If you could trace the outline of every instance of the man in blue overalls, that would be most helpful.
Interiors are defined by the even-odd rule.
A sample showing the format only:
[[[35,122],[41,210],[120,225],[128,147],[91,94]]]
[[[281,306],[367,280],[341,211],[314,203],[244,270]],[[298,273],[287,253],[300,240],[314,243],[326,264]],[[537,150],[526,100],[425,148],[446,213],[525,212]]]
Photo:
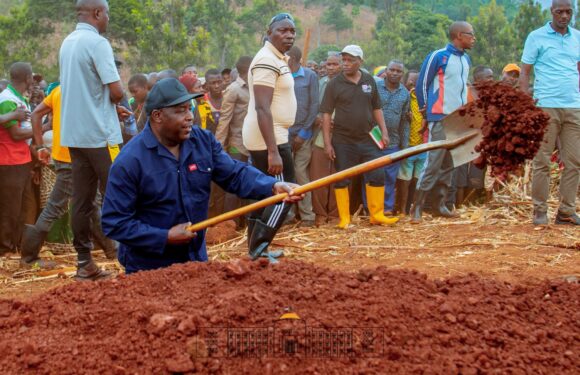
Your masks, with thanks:
[[[105,196],[102,217],[103,230],[107,236],[119,242],[118,259],[128,273],[159,268],[189,261],[208,261],[204,230],[194,233],[185,229],[193,222],[200,222],[207,218],[211,181],[215,182],[226,191],[236,194],[245,199],[262,199],[275,194],[293,191],[291,186],[264,174],[249,165],[234,160],[223,151],[221,146],[210,132],[192,126],[193,117],[190,108],[190,101],[193,97],[177,79],[167,78],[158,82],[152,89],[147,98],[145,108],[150,119],[142,133],[135,137],[124,147],[112,166]],[[298,202],[302,197],[292,195],[287,198],[288,202]]]

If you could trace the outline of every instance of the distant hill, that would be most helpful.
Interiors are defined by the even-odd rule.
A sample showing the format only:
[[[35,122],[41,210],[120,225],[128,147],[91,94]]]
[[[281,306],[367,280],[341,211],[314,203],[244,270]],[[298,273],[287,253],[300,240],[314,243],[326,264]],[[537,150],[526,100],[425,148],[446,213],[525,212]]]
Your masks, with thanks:
[[[285,10],[290,11],[296,18],[300,20],[300,25],[303,31],[301,36],[299,33],[297,40],[297,45],[303,48],[304,37],[308,29],[311,31],[310,46],[311,51],[321,45],[326,44],[336,44],[336,37],[334,32],[320,22],[325,8],[324,6],[316,5],[304,6],[304,1],[296,1],[287,5]],[[339,33],[339,44],[344,45],[352,43],[359,43],[372,39],[372,30],[375,25],[377,15],[373,10],[367,7],[361,7],[360,14],[354,17],[353,29]],[[346,6],[345,10],[347,14],[351,14],[351,6]]]

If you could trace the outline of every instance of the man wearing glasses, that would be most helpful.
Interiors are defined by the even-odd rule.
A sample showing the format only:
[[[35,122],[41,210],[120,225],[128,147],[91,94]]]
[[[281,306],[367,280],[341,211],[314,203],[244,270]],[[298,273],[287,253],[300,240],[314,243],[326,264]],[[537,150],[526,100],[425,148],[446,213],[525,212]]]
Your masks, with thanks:
[[[247,82],[250,95],[247,114],[244,120],[242,131],[243,144],[250,153],[252,164],[261,171],[275,177],[279,181],[294,182],[295,177],[291,147],[289,143],[289,127],[294,124],[297,108],[297,102],[294,91],[294,79],[288,64],[289,57],[285,54],[294,44],[296,33],[294,19],[287,13],[280,13],[270,20],[264,47],[259,50],[250,65]],[[283,223],[290,208],[287,202],[282,203],[254,212],[248,220],[248,241],[250,256],[254,259],[260,256],[267,256],[271,259],[281,255],[281,252],[268,252],[268,246]]]
[[[472,26],[468,22],[459,21],[453,23],[449,29],[450,42],[446,47],[430,53],[423,62],[416,88],[417,100],[428,123],[429,133],[429,141],[446,140],[441,121],[444,117],[463,105],[467,103],[467,85],[471,60],[465,51],[472,48],[476,40]],[[435,197],[432,211],[433,215],[451,218],[457,216],[454,212],[450,212],[445,205],[445,199],[451,182],[453,163],[448,150],[436,150],[428,152],[425,167],[418,180],[414,206],[411,213],[412,217],[411,223],[421,223],[422,210],[425,199],[429,191],[433,190]]]

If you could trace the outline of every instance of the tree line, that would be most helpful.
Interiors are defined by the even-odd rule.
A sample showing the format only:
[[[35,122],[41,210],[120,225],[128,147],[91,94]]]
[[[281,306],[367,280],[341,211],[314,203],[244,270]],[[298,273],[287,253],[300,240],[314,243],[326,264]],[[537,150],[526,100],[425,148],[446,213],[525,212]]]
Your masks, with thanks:
[[[373,32],[372,40],[361,43],[366,55],[365,63],[370,67],[385,65],[392,59],[402,60],[408,68],[419,69],[423,60],[430,51],[445,46],[448,40],[448,27],[455,20],[466,20],[473,25],[477,40],[474,50],[469,52],[475,65],[488,65],[496,72],[500,72],[504,65],[511,62],[519,62],[524,43],[528,33],[544,24],[550,17],[549,12],[542,9],[541,5],[533,0],[512,1],[491,0],[481,6],[482,1],[472,0],[421,0],[412,2],[400,0],[375,1],[378,11],[378,16]],[[330,6],[325,13],[323,20],[336,30],[348,28],[350,23],[344,20],[352,16],[336,5],[341,3],[326,1]],[[320,53],[314,50],[315,57],[321,57],[329,47],[321,46]],[[326,0],[309,0],[323,4]]]
[[[475,65],[489,65],[498,73],[506,63],[519,61],[525,38],[529,32],[545,23],[549,18],[549,13],[533,0],[418,0],[414,1],[394,0],[303,0],[303,6],[319,5],[325,9],[320,22],[336,34],[336,45],[322,45],[314,50],[312,45],[310,57],[319,61],[325,59],[328,51],[341,49],[343,45],[353,43],[360,44],[366,53],[365,65],[369,68],[385,64],[392,59],[402,60],[409,68],[418,68],[429,51],[444,46],[447,41],[447,28],[453,20],[465,19],[473,24],[477,39],[476,47],[470,53]],[[269,17],[297,1],[255,0],[110,0],[110,23],[107,35],[116,50],[133,71],[156,71],[169,67],[177,69],[192,63],[200,66],[231,67],[239,56],[258,51]],[[74,1],[23,0],[21,4],[12,6],[9,13],[0,17],[0,76],[6,76],[8,68],[13,61],[31,61],[36,69],[52,79],[57,79],[58,43],[49,43],[57,30],[71,30],[75,22]],[[350,37],[339,39],[339,33],[351,29],[362,7],[370,8],[377,17],[371,40],[354,40]],[[297,28],[301,32],[301,22],[297,18]]]

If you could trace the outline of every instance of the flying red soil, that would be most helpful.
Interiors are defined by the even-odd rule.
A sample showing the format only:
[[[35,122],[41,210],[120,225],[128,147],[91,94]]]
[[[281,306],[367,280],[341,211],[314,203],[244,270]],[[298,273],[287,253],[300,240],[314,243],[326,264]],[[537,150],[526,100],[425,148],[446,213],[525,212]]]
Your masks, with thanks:
[[[473,162],[482,169],[485,165],[490,165],[492,176],[503,176],[510,172],[514,172],[527,159],[533,159],[539,149],[549,121],[549,115],[536,106],[532,97],[517,89],[499,82],[493,83],[484,83],[476,85],[478,100],[468,105],[464,113],[469,113],[479,109],[483,110],[485,115],[482,127],[483,139],[474,151],[480,152],[481,156]]]

